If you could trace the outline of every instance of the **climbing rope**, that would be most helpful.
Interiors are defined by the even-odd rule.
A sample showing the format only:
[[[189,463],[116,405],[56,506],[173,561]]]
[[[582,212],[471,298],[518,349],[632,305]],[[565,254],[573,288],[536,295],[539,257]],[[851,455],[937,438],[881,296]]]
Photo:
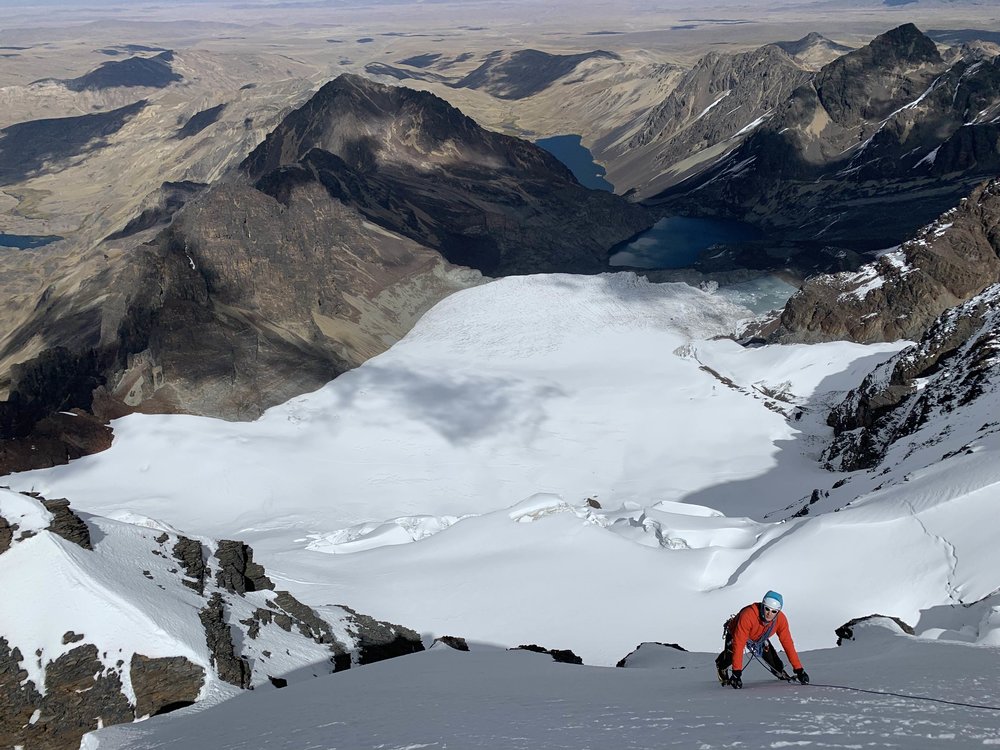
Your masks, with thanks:
[[[898,693],[889,691],[882,691],[846,686],[810,682],[804,686],[847,690],[870,694],[897,697],[906,699],[927,701],[968,708],[996,711],[1000,711],[1000,707],[988,705],[946,700],[937,698]],[[751,658],[759,663],[780,681],[787,681],[778,672],[751,651]],[[795,678],[789,678],[789,682]]]
[[[808,683],[807,686],[848,690],[865,693],[903,698],[907,699],[928,701],[950,705],[976,709],[1000,711],[1000,707],[996,706],[953,701],[925,696],[919,696],[886,691],[880,691],[847,686],[836,685],[817,683]]]

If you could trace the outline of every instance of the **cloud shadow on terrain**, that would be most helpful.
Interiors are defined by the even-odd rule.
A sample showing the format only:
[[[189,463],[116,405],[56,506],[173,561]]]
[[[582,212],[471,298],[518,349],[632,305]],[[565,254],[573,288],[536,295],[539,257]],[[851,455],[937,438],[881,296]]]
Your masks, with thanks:
[[[146,99],[108,112],[73,117],[42,119],[14,124],[0,130],[0,185],[12,184],[28,178],[51,162],[61,162],[107,145],[106,138],[120,130],[126,123],[147,105]]]
[[[496,376],[458,375],[445,372],[429,373],[406,369],[387,369],[373,365],[353,371],[349,377],[340,379],[338,393],[346,405],[358,406],[369,394],[387,400],[387,414],[398,414],[432,429],[451,444],[459,445],[517,431],[529,439],[546,419],[545,402],[568,395],[554,385],[539,385]]]

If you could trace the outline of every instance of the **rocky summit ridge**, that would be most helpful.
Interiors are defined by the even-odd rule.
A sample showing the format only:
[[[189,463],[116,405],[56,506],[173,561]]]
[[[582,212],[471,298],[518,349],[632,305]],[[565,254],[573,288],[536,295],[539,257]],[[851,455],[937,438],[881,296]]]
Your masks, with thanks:
[[[954,443],[957,436],[966,442],[960,449],[939,457],[943,460],[964,451],[973,452],[975,443],[1000,431],[1000,425],[995,418],[1000,378],[1000,286],[996,283],[969,300],[942,313],[915,344],[878,367],[831,412],[828,420],[835,433],[834,439],[823,455],[830,468],[841,471],[854,471],[876,467],[893,450],[899,460],[917,452],[931,453],[947,437]]]

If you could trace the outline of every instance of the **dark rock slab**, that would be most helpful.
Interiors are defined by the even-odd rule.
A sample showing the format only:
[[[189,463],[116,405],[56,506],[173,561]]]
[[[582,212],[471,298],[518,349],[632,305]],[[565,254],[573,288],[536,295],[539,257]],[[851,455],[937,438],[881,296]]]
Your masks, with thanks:
[[[205,562],[205,552],[200,542],[181,536],[172,549],[172,554],[180,563],[185,571],[186,577],[192,580],[182,580],[182,583],[200,594],[204,593],[207,570]]]
[[[539,653],[549,654],[556,662],[580,665],[584,664],[582,659],[576,655],[571,650],[553,649],[548,649],[536,644],[529,644],[527,645],[522,645],[510,650],[524,650]]]
[[[247,660],[239,654],[234,643],[230,627],[225,619],[225,606],[221,593],[215,592],[207,604],[200,612],[199,616],[204,629],[212,663],[223,681],[247,690],[251,685],[251,668]]]
[[[640,644],[639,646],[616,663],[616,668],[623,668],[627,667],[629,658],[636,654],[642,646],[648,644]],[[654,642],[651,644],[686,652],[687,650],[677,644],[672,643]]]
[[[295,619],[302,634],[318,643],[330,645],[335,654],[346,653],[345,646],[336,639],[329,623],[319,617],[313,609],[303,604],[287,591],[279,591],[275,597],[274,603]]]
[[[146,716],[159,715],[194,703],[204,683],[205,669],[182,657],[153,658],[134,653],[130,667],[131,682],[136,696],[135,716],[139,718]]]
[[[348,632],[356,641],[358,652],[357,662],[361,665],[408,654],[423,651],[424,648],[419,634],[406,627],[376,620],[369,616],[361,614],[348,607],[341,605],[343,609],[349,613],[350,619],[347,628]]]
[[[464,638],[448,635],[435,638],[434,643],[441,643],[455,650],[466,652],[470,650],[467,642]]]
[[[243,594],[249,591],[274,589],[274,585],[267,576],[263,567],[253,561],[253,551],[249,546],[239,541],[231,540],[220,540],[215,556],[219,561],[219,567],[216,577],[216,585],[232,593]]]
[[[4,428],[0,425],[0,475],[65,464],[76,458],[106,450],[112,444],[113,430],[105,421],[79,409],[74,409],[72,413],[54,412],[38,420],[31,429],[20,427],[21,417],[32,412],[31,408],[14,416],[11,408],[12,418],[8,424],[19,423],[18,428],[10,430],[4,438]],[[0,424],[2,424],[5,407],[10,408],[10,404],[0,403]],[[30,434],[18,435],[26,429]]]
[[[878,614],[874,614],[852,619],[835,630],[837,637],[837,646],[842,645],[843,640],[854,640],[853,627],[859,623],[875,619],[888,619],[892,620],[906,633],[910,635],[916,634],[914,628],[895,616],[890,616]]]
[[[10,547],[13,537],[13,532],[18,528],[16,524],[12,525],[2,516],[0,516],[0,554],[7,551]]]
[[[85,549],[92,550],[93,548],[88,528],[81,518],[71,511],[69,499],[49,499],[40,498],[41,502],[48,511],[53,514],[53,519],[46,529]]]

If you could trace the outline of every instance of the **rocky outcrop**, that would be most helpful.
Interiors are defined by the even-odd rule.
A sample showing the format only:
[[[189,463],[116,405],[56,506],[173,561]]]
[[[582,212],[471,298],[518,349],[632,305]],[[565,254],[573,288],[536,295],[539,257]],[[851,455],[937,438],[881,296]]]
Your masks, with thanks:
[[[0,740],[6,748],[24,744],[30,720],[41,698],[34,684],[27,680],[28,674],[21,667],[23,656],[18,648],[12,648],[6,639],[0,635],[0,714]]]
[[[250,688],[251,670],[248,661],[240,655],[234,643],[231,631],[225,616],[225,605],[221,593],[214,592],[208,603],[199,613],[210,655],[211,663],[221,680],[244,689]]]
[[[18,602],[19,610],[37,626],[14,642],[10,633],[0,632],[0,747],[55,748],[75,747],[84,732],[106,725],[173,711],[198,700],[212,683],[220,680],[245,690],[268,683],[280,684],[422,650],[421,636],[408,628],[374,619],[345,607],[310,607],[286,591],[275,592],[265,570],[253,561],[253,550],[235,539],[217,543],[218,554],[207,556],[202,543],[168,532],[99,519],[87,519],[103,533],[94,550],[81,535],[86,528],[63,501],[53,501],[0,488],[0,519],[19,518],[22,529],[0,520],[0,543],[13,547],[34,539],[18,556],[58,554],[60,574],[28,601]],[[157,626],[152,636],[158,656],[154,658],[135,646],[135,624],[144,620]],[[12,582],[19,572],[9,554],[0,555],[0,578]],[[79,594],[80,612],[57,605],[67,587]],[[52,545],[54,534],[68,539],[82,548],[73,554],[62,540]],[[147,543],[148,556],[135,555]],[[91,614],[98,608],[102,615],[96,622]]]
[[[70,508],[70,502],[65,499],[55,499],[49,500],[41,498],[42,504],[52,515],[52,520],[47,530],[85,549],[92,550],[93,548],[88,527]]]
[[[881,619],[886,619],[891,620],[896,623],[902,631],[910,635],[916,634],[914,628],[910,626],[902,620],[896,617],[876,614],[853,619],[849,621],[835,630],[837,637],[837,646],[841,646],[844,640],[854,640],[854,635],[853,628],[857,624],[872,620]]]
[[[377,620],[369,616],[357,612],[349,607],[341,606],[350,615],[346,626],[349,634],[361,644],[357,658],[358,664],[367,664],[424,650],[420,635],[411,629]]]
[[[930,450],[947,436],[951,442],[969,440],[998,428],[988,417],[993,411],[993,401],[980,399],[995,392],[1000,372],[996,352],[1000,350],[1000,285],[995,285],[971,300],[947,311],[936,320],[916,345],[904,350],[874,370],[831,413],[828,420],[836,436],[824,456],[830,468],[846,471],[871,468],[879,464],[895,444],[908,444],[923,429],[919,441],[921,449]],[[983,425],[968,435],[950,435],[953,429],[950,425],[965,410],[973,427]]]
[[[130,680],[137,700],[134,711],[136,718],[163,714],[194,703],[199,696],[205,680],[205,670],[183,657],[152,658],[139,654],[133,654],[130,667]]]
[[[521,645],[512,650],[524,650],[539,653],[549,654],[555,662],[582,665],[583,663],[582,659],[575,654],[571,650],[555,649],[548,649],[536,644],[530,644],[526,645]]]
[[[676,650],[686,652],[687,650],[677,644],[657,642],[644,642],[638,646],[631,652],[621,659],[615,664],[616,668],[625,668],[631,666],[630,662],[639,652],[643,648],[647,649],[651,646],[657,646]]]
[[[30,407],[22,411],[10,402],[0,404],[0,435],[9,435],[6,439],[0,436],[0,476],[14,472],[43,468],[66,464],[71,460],[105,450],[110,447],[113,437],[113,429],[101,419],[77,407],[69,412],[60,411],[49,413]],[[58,381],[50,380],[46,388],[58,388]],[[18,423],[17,432],[12,429],[14,423]],[[10,415],[10,419],[5,419],[5,413]]]
[[[884,253],[875,261],[856,272],[817,277],[808,281],[787,303],[772,339],[786,343],[849,339],[863,343],[920,338],[928,325],[945,310],[976,295],[1000,280],[1000,181],[994,180],[974,190],[958,207],[947,212],[892,252]]]
[[[121,680],[116,672],[106,669],[99,659],[96,647],[90,644],[82,645],[64,654],[50,664],[46,670],[45,693],[41,694],[20,665],[24,658],[17,648],[11,649],[7,640],[0,636],[0,745],[7,747],[21,746],[29,750],[61,750],[77,746],[82,735],[99,727],[134,720],[134,714],[122,691]]]
[[[187,577],[182,583],[200,594],[204,593],[207,570],[202,543],[182,536],[177,541],[172,550],[173,555],[183,567]]]
[[[1000,57],[989,61],[963,58],[950,63],[943,59],[933,42],[910,23],[879,36],[868,45],[826,64],[811,80],[794,90],[738,147],[687,182],[665,191],[649,201],[670,210],[742,218],[766,228],[771,234],[785,240],[817,242],[863,251],[893,246],[955,204],[979,182],[995,175],[1000,159],[994,120],[1000,111]]]
[[[13,532],[17,530],[17,524],[11,525],[4,516],[0,516],[0,554],[7,551],[10,547],[13,537]]]
[[[434,639],[434,644],[441,643],[455,650],[466,652],[470,650],[469,646],[465,638],[454,636],[442,636]]]
[[[192,198],[208,186],[203,183],[190,181],[168,182],[163,183],[156,191],[147,196],[140,208],[139,213],[122,228],[107,236],[105,241],[113,241],[129,237],[151,228],[168,225],[173,216]]]
[[[267,576],[262,566],[254,562],[252,549],[244,543],[233,540],[221,540],[215,554],[219,562],[216,578],[216,585],[230,592],[242,595],[249,591],[257,591],[267,589],[274,589],[274,584]]]

